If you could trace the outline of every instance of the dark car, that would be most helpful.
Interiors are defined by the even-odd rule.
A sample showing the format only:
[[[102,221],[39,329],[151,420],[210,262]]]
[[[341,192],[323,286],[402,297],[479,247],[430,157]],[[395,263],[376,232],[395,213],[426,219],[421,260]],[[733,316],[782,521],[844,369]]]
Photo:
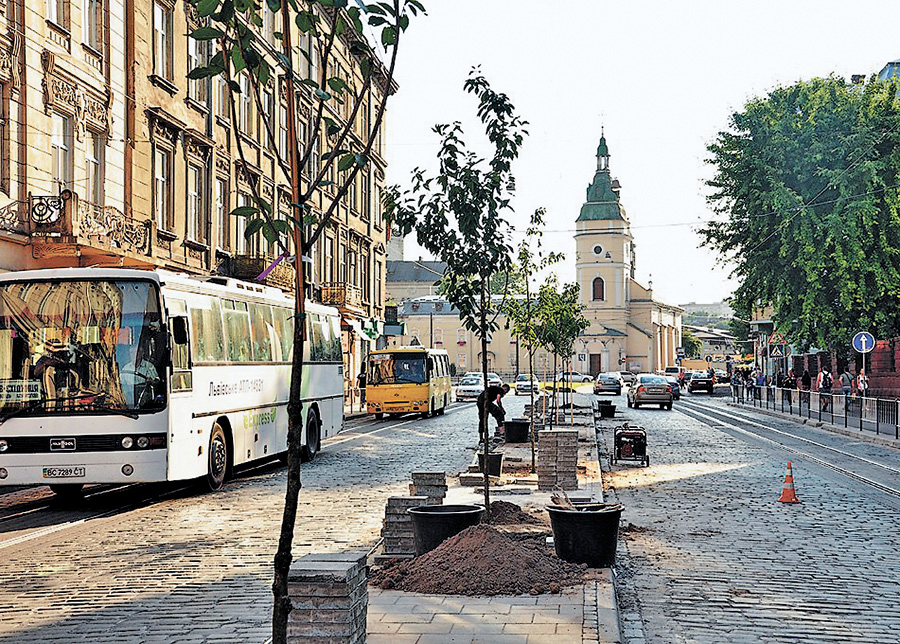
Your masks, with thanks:
[[[623,383],[618,374],[614,373],[602,373],[597,376],[594,385],[594,393],[598,395],[602,393],[612,393],[616,395],[621,395]]]
[[[714,379],[706,372],[695,371],[691,375],[691,377],[687,387],[689,393],[693,393],[698,390],[704,390],[711,394],[713,393],[714,385]]]
[[[664,376],[646,373],[638,375],[635,385],[629,389],[627,397],[627,405],[636,409],[643,404],[657,404],[662,408],[671,410],[673,402],[673,390]]]

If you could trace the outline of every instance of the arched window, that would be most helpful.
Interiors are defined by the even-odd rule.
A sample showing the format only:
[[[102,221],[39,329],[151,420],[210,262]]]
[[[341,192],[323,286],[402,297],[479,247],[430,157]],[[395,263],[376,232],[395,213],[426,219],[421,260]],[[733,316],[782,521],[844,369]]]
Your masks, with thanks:
[[[601,277],[597,277],[593,280],[592,289],[593,295],[592,299],[596,301],[597,300],[605,300],[605,285],[604,281]]]

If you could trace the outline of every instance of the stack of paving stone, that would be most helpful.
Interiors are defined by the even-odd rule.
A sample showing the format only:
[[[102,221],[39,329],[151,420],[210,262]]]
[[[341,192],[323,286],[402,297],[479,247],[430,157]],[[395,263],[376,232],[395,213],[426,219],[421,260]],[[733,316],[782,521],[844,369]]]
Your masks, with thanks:
[[[538,434],[538,453],[537,458],[538,490],[552,490],[558,488],[565,490],[573,490],[578,488],[577,473],[578,443],[578,430],[540,430]]]
[[[386,504],[384,524],[382,532],[383,540],[383,551],[381,557],[376,559],[410,558],[415,555],[415,543],[411,515],[406,511],[410,508],[429,504],[429,496],[410,496],[408,497],[389,497]]]
[[[411,496],[423,496],[427,497],[426,505],[441,505],[446,495],[448,487],[446,481],[446,474],[443,472],[411,472],[412,482],[409,487]]]
[[[288,642],[292,644],[364,644],[366,640],[366,627],[368,599],[366,553],[346,553],[342,554],[311,554],[303,556],[292,564],[288,576],[288,591],[292,606],[288,619]]]

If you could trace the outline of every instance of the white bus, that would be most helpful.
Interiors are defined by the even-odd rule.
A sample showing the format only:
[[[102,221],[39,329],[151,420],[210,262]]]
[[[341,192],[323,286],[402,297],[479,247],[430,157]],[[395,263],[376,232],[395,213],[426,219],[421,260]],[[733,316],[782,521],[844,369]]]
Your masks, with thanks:
[[[0,485],[48,484],[58,494],[77,494],[85,484],[169,481],[204,478],[210,489],[219,489],[235,465],[286,453],[287,419],[293,337],[294,301],[277,289],[222,277],[195,277],[158,271],[90,268],[25,271],[0,275]],[[339,316],[335,309],[310,303],[307,308],[307,339],[304,358],[302,455],[306,461],[315,457],[322,440],[341,430],[343,414],[343,371]]]

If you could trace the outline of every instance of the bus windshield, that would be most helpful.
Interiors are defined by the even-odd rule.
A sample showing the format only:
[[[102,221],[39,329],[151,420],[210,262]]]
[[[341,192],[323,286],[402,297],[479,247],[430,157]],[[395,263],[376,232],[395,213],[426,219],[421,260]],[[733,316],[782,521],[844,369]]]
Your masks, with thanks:
[[[158,289],[152,282],[129,280],[33,281],[0,283],[0,421],[12,415],[36,414],[156,411],[166,406],[166,345]]]
[[[370,354],[368,358],[369,365],[367,385],[400,384],[422,384],[428,382],[426,374],[426,363],[424,354],[408,353],[397,353],[393,354]]]

